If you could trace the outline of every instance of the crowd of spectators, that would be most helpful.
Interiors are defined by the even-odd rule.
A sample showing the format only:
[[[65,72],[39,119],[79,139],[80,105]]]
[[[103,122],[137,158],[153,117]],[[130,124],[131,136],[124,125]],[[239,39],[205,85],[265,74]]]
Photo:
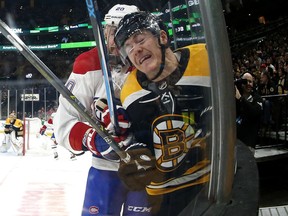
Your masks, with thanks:
[[[286,93],[288,89],[287,80],[282,80],[288,72],[288,40],[287,36],[288,30],[288,21],[285,25],[281,26],[273,32],[268,34],[263,37],[259,38],[251,43],[244,49],[237,49],[240,47],[231,50],[232,53],[233,71],[235,79],[239,78],[240,75],[246,72],[252,73],[254,77],[256,86],[257,89],[261,84],[260,82],[261,78],[261,73],[267,71],[266,75],[273,81],[276,86],[281,85],[276,93]],[[279,85],[278,84],[279,80],[280,81]],[[245,46],[244,44],[241,45]]]
[[[267,28],[267,33],[261,37],[241,44],[242,48],[238,45],[233,49],[231,49],[232,54],[233,70],[235,80],[238,80],[244,73],[251,73],[254,80],[254,89],[263,99],[263,107],[260,131],[262,135],[260,136],[267,136],[266,131],[281,131],[287,120],[287,98],[286,94],[288,93],[288,42],[288,21],[272,31]]]

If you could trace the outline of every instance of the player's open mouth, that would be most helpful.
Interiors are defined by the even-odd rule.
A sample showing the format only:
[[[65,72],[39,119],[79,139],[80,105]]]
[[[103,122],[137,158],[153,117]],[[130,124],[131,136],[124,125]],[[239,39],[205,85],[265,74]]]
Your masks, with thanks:
[[[143,57],[139,60],[139,62],[141,65],[143,62],[151,57],[150,55],[147,55]]]

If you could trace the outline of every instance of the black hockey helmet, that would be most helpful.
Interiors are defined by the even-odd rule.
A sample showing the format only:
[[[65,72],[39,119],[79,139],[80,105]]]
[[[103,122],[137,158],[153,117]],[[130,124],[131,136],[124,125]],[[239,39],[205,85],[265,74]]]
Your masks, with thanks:
[[[158,41],[162,51],[162,63],[159,71],[157,75],[153,80],[157,78],[162,73],[165,63],[165,49],[170,46],[167,44],[164,45],[160,43],[160,31],[163,30],[167,33],[167,30],[165,25],[161,19],[157,16],[149,12],[142,11],[136,12],[125,15],[124,17],[119,23],[118,27],[116,31],[114,40],[116,45],[120,52],[120,54],[124,63],[128,60],[126,51],[123,48],[125,41],[129,38],[134,34],[143,30],[147,30],[151,32],[156,37],[158,37]]]
[[[161,29],[166,31],[166,27],[165,26],[161,19],[155,15],[151,13],[143,11],[140,11],[125,15],[124,17],[119,23],[115,36],[115,42],[118,48],[121,48],[124,44],[127,39],[137,32],[145,29],[151,32],[155,35],[159,35]]]

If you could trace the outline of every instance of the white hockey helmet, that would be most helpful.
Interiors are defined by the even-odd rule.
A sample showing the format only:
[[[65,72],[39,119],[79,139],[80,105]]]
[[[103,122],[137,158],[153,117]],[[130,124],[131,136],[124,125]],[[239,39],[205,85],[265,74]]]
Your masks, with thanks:
[[[111,8],[106,15],[105,14],[104,20],[107,26],[108,25],[113,25],[118,26],[119,23],[122,18],[127,14],[140,11],[139,8],[134,5],[118,4],[117,4]]]

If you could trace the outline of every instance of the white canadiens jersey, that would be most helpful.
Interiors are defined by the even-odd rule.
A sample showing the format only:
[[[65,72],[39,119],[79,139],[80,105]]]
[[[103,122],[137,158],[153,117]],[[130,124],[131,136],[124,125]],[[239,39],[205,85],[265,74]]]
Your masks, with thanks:
[[[46,129],[44,133],[46,136],[51,137],[53,135],[54,131],[53,119],[52,118],[48,119],[48,121],[43,124],[46,126]]]
[[[77,98],[85,107],[90,112],[94,97],[106,97],[105,88],[100,64],[97,49],[95,48],[83,53],[76,58],[73,67],[73,71],[70,75],[68,81],[66,82],[66,86]],[[61,95],[59,98],[59,106],[54,119],[54,132],[58,142],[67,149],[75,153],[82,153],[82,140],[86,131],[90,126],[86,123],[82,123],[86,121],[77,110]],[[118,171],[119,163],[113,162],[97,157],[93,157],[92,164],[97,169]]]

